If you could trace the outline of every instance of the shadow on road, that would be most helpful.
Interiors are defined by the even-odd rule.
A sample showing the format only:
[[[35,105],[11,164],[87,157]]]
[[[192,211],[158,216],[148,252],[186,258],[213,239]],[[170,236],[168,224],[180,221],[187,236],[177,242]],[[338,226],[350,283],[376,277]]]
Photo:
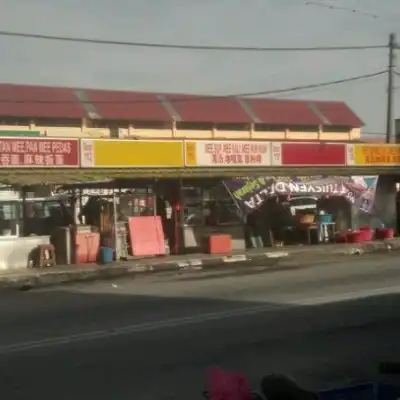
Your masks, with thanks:
[[[85,332],[107,331],[110,337],[101,339],[88,338],[74,342],[49,346],[41,345],[36,349],[7,354],[6,348],[0,359],[0,394],[7,399],[97,399],[195,399],[202,388],[206,368],[212,364],[242,370],[256,383],[263,374],[274,372],[289,374],[306,385],[324,387],[349,381],[374,378],[377,363],[383,360],[400,360],[400,295],[386,295],[338,303],[310,306],[222,300],[187,297],[144,296],[113,293],[83,293],[65,289],[0,295],[0,345],[6,346],[51,338],[70,336]],[[118,332],[118,327],[139,327],[136,331]],[[246,313],[242,310],[265,307],[263,312]],[[205,318],[222,312],[222,318]],[[192,322],[183,323],[181,318],[192,318]],[[225,315],[240,309],[235,316]],[[149,325],[151,329],[139,328]]]

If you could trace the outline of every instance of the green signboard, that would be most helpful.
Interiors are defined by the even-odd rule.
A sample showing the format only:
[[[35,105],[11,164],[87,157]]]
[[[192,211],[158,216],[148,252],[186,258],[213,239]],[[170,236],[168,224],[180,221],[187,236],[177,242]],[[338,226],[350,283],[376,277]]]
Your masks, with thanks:
[[[26,130],[28,131],[14,130],[0,130],[0,137],[40,137],[41,135],[40,131]]]

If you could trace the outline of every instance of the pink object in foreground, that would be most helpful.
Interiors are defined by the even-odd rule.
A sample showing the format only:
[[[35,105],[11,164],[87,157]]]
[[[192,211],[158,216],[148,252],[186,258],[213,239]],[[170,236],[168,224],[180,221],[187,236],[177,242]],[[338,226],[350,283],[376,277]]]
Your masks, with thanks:
[[[227,371],[216,367],[211,367],[208,372],[207,377],[207,389],[209,396],[209,400],[252,400],[252,395],[246,378],[243,373]]]

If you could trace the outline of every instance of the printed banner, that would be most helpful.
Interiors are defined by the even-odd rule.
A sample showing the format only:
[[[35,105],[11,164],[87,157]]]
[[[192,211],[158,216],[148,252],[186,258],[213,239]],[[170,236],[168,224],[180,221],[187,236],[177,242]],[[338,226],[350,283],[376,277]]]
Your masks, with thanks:
[[[342,143],[328,143],[320,142],[316,143],[306,142],[281,142],[272,144],[272,164],[278,166],[342,166],[346,165],[346,144]]]
[[[392,144],[383,144],[379,145],[369,144],[354,144],[352,145],[348,145],[349,149],[348,151],[350,154],[347,158],[352,161],[352,165],[366,166],[369,165],[385,165],[389,166],[394,165],[398,165],[400,162],[400,145]]]
[[[185,166],[271,166],[270,142],[252,141],[187,141],[185,144]]]
[[[150,167],[159,168],[184,167],[184,150],[182,141],[133,140],[127,139],[81,139],[81,166],[84,168],[131,168],[129,167],[142,168]]]
[[[39,168],[73,168],[79,167],[79,143],[77,139],[60,139],[38,138],[8,138],[0,137],[0,168],[25,168],[30,167]]]
[[[345,196],[349,201],[368,212],[372,206],[377,178],[373,177],[373,182],[368,186],[362,177],[352,177],[348,178],[336,177],[304,177],[293,178],[277,177],[271,178],[260,177],[256,178],[240,178],[222,181],[243,215],[246,215],[260,208],[267,198],[273,195],[286,194],[296,195],[315,196],[317,197],[325,195],[334,196]]]

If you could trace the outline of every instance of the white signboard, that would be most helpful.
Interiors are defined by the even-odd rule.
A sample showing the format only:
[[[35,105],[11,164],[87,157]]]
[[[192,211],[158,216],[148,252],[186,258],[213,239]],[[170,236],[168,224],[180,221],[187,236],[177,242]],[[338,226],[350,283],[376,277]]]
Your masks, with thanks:
[[[91,168],[95,166],[94,153],[94,144],[92,139],[82,139],[80,143],[81,150],[80,153],[81,157],[80,164],[82,168]]]
[[[221,166],[225,167],[234,166],[271,166],[271,142],[255,141],[191,141],[186,143],[186,166]]]
[[[346,164],[349,166],[353,166],[355,165],[354,154],[354,146],[351,144],[347,144],[346,147]]]
[[[273,166],[282,166],[282,147],[280,142],[273,142],[271,145],[271,155],[272,153],[271,160],[272,158],[271,162]]]

